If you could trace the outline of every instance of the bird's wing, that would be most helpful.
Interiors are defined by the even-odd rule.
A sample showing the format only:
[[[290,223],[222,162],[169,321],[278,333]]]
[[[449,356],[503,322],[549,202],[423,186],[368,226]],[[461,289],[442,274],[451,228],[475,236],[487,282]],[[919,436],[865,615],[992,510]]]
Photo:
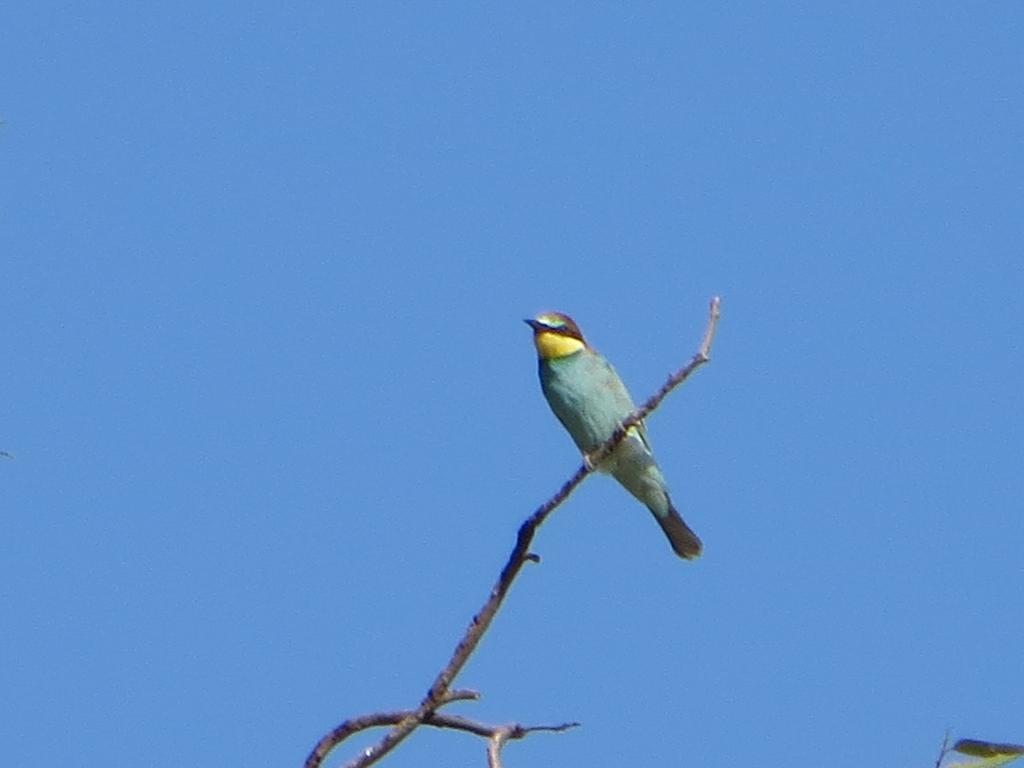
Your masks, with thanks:
[[[614,396],[618,408],[622,414],[622,421],[637,409],[629,393],[621,379],[611,364],[605,358],[600,358],[603,363],[604,370],[603,374],[604,385]],[[638,437],[646,450],[652,452],[647,433],[645,422],[641,421],[629,431]]]
[[[637,425],[636,430],[644,446],[649,453],[653,453],[647,433],[646,424],[642,419]]]

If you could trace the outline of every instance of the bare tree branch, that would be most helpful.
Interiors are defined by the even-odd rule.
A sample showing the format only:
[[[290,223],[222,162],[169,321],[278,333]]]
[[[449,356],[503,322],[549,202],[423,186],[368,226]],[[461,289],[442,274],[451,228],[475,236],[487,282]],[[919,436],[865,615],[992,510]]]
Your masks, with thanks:
[[[501,728],[489,740],[487,751],[488,761],[488,768],[502,768],[500,753],[504,744],[510,737],[510,729],[506,728]]]
[[[306,760],[305,766],[319,766],[328,753],[336,746],[354,734],[367,728],[398,724],[414,712],[407,710],[406,711],[373,713],[344,721],[322,737]],[[439,707],[457,701],[479,699],[479,693],[468,689],[461,689],[449,692],[439,704]],[[423,723],[442,727],[459,727],[448,723],[450,717],[435,713],[429,718],[425,718]],[[492,730],[486,728],[477,735],[489,737]],[[476,732],[468,728],[461,729]]]
[[[529,548],[537,530],[551,512],[561,504],[604,458],[608,457],[625,437],[629,428],[636,425],[657,408],[668,394],[687,379],[697,368],[708,362],[720,314],[720,298],[711,299],[708,323],[698,351],[687,364],[671,375],[659,390],[627,418],[609,440],[588,456],[586,460],[552,497],[538,508],[519,528],[515,545],[486,602],[471,621],[448,663],[435,679],[417,709],[405,713],[388,734],[347,764],[344,768],[366,768],[392,750],[422,724],[426,724],[438,708],[449,701],[449,688],[476,648],[500,607],[513,582],[526,562],[538,560],[537,556],[530,553]],[[305,768],[318,768],[330,750],[354,732],[349,726],[353,723],[363,723],[367,718],[355,718],[340,725],[322,738],[305,762]],[[505,740],[522,737],[510,735],[492,738],[494,760]]]
[[[488,754],[496,740],[500,739],[502,744],[507,740],[524,738],[527,734],[538,731],[559,732],[578,726],[578,723],[567,723],[555,726],[533,726],[527,727],[516,724],[501,726],[488,725],[465,717],[434,712],[430,714],[422,721],[422,725],[443,729],[459,730],[487,739],[489,744]],[[395,726],[414,713],[414,710],[374,713],[347,720],[329,733],[322,741],[325,745],[330,740],[343,740],[360,731],[375,727]],[[470,691],[457,693],[470,695],[454,695],[449,697],[439,706],[459,700],[480,698],[478,694]]]

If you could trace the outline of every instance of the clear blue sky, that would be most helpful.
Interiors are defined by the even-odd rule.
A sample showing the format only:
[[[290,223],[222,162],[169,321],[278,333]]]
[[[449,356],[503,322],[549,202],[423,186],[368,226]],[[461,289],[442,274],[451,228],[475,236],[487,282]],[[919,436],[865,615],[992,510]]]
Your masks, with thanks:
[[[416,704],[491,586],[521,520],[574,470],[580,457],[541,399],[525,317],[549,308],[569,312],[641,399],[695,351],[712,294],[724,299],[715,357],[651,419],[649,432],[678,504],[707,546],[699,562],[676,560],[647,513],[607,478],[591,478],[538,535],[537,553],[459,684],[481,690],[484,700],[450,709],[488,722],[583,722],[584,729],[512,744],[506,759],[512,765],[785,765],[811,754],[833,766],[931,766],[947,726],[956,736],[1024,740],[1024,471],[1024,308],[1024,8],[1018,3],[791,3],[498,5],[50,2],[13,1],[0,10],[0,298],[4,395],[0,404],[0,475],[0,764],[18,766],[49,759],[77,766],[298,766],[316,739],[346,716]],[[469,735],[418,733],[387,765],[483,765],[483,745]]]

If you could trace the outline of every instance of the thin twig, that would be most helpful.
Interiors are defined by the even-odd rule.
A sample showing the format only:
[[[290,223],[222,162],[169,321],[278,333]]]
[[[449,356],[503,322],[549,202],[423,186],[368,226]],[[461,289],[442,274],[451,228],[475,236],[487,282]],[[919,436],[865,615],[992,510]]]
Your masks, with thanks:
[[[539,731],[560,732],[579,726],[579,723],[573,722],[554,726],[540,726],[524,727],[517,724],[496,728],[489,736],[487,752],[488,758],[488,768],[502,768],[500,753],[502,748],[507,741],[521,739],[530,733]]]
[[[657,408],[669,392],[681,384],[698,368],[709,361],[711,348],[720,315],[720,298],[711,299],[708,323],[698,351],[688,363],[672,375],[657,392],[627,418],[609,440],[589,455],[587,459],[550,499],[540,506],[519,528],[515,545],[484,605],[471,621],[448,663],[438,675],[417,709],[409,712],[380,741],[346,764],[345,768],[364,768],[374,763],[397,746],[444,703],[449,688],[472,654],[490,625],[517,575],[528,560],[537,560],[528,550],[537,530],[551,512],[561,504],[604,458],[610,455],[625,437],[629,428],[636,425]],[[344,723],[321,739],[306,761],[305,768],[319,768],[327,753],[352,732],[343,732]]]
[[[627,418],[622,423],[610,440],[588,455],[587,473],[592,472],[599,463],[610,455],[624,438],[629,429],[642,421],[657,408],[669,393],[683,382],[698,368],[710,360],[710,354],[720,314],[720,297],[715,297],[710,301],[709,320],[700,347],[689,363],[671,375],[657,392]]]
[[[935,763],[935,768],[940,768],[941,764],[943,760],[949,752],[949,744],[950,732],[948,728],[944,735],[944,737],[940,751]]]

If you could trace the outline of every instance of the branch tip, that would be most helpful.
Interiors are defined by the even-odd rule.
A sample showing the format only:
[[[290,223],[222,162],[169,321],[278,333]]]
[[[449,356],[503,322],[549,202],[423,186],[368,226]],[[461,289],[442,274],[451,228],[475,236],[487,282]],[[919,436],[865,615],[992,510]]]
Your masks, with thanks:
[[[710,358],[710,353],[718,323],[721,313],[720,309],[721,303],[720,297],[716,296],[710,300],[708,323],[698,354],[702,362],[707,362]]]
[[[481,698],[481,694],[477,691],[469,689],[457,689],[448,692],[443,698],[443,703],[449,703],[457,701],[467,701],[469,700],[476,701]]]

